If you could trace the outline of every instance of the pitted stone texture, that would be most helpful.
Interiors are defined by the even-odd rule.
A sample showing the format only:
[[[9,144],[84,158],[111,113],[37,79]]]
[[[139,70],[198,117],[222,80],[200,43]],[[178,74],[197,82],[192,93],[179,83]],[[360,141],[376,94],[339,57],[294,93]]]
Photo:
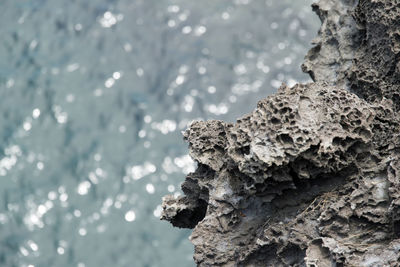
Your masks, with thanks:
[[[196,160],[201,163],[209,166],[216,171],[220,170],[224,162],[223,154],[227,144],[226,139],[225,129],[226,125],[223,121],[208,121],[204,123],[196,121],[198,122],[193,122],[189,129],[185,131],[184,135],[184,139],[189,142],[190,152],[190,156]]]
[[[351,89],[360,96],[368,101],[379,101],[383,98],[392,99],[395,111],[400,111],[400,1],[376,0],[361,0],[354,13],[361,35],[361,44],[356,53],[353,66],[350,70],[348,75],[351,82]]]
[[[323,22],[317,48],[309,53],[305,68],[319,82],[291,87],[283,85],[276,94],[260,101],[253,112],[240,118],[233,124],[220,121],[194,122],[184,135],[189,144],[190,155],[198,162],[198,170],[188,175],[182,186],[185,195],[177,198],[170,196],[164,199],[162,217],[178,227],[194,228],[191,239],[195,247],[194,260],[200,266],[400,266],[400,147],[399,52],[398,35],[400,10],[398,1],[368,0],[321,0],[315,6]],[[358,22],[356,27],[350,12]]]
[[[329,172],[338,171],[351,164],[355,158],[356,150],[363,150],[370,140],[372,135],[371,128],[374,114],[369,104],[347,91],[322,84],[295,85],[292,89],[282,85],[277,94],[260,101],[253,113],[238,120],[236,124],[230,127],[227,135],[229,143],[228,155],[235,163],[241,172],[253,178],[260,183],[267,179],[272,179],[276,181],[291,181],[290,175],[281,172],[277,173],[273,170],[290,163],[296,163],[297,175],[301,178],[311,178],[321,172]]]
[[[313,4],[313,8],[320,18],[322,24],[317,36],[312,42],[315,46],[309,51],[302,66],[303,71],[309,74],[314,81],[343,86],[368,101],[377,103],[385,98],[391,100],[395,111],[400,111],[400,1],[376,0],[321,0]]]
[[[395,134],[390,136],[390,131],[399,130],[399,124],[391,108],[391,101],[386,101],[373,105],[345,90],[322,83],[303,84],[290,88],[283,85],[276,94],[260,101],[254,111],[231,124],[218,121],[194,122],[184,135],[189,144],[190,155],[200,164],[196,172],[189,174],[182,186],[185,196],[177,198],[167,197],[163,204],[163,218],[180,227],[194,228],[191,239],[195,247],[194,259],[199,266],[263,266],[266,262],[274,266],[304,266],[318,260],[347,264],[352,262],[352,255],[362,252],[365,256],[357,258],[359,264],[375,256],[370,247],[361,249],[356,247],[357,242],[369,244],[379,242],[372,247],[388,254],[383,240],[392,240],[398,218],[398,197],[395,184],[397,180],[395,170],[388,175],[387,168],[400,145]],[[375,149],[385,147],[383,153]],[[377,230],[369,235],[371,229]],[[381,140],[383,134],[387,139]]]

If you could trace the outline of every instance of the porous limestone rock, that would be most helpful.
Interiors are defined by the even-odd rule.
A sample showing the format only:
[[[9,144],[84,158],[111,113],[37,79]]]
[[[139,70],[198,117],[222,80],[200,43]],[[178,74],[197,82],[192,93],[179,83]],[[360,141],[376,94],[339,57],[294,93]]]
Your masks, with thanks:
[[[361,43],[356,51],[353,65],[349,70],[347,75],[349,78],[352,90],[361,97],[370,101],[379,101],[383,98],[387,98],[393,101],[395,111],[400,111],[400,9],[400,0],[385,0],[368,1],[362,0],[358,5],[354,14],[360,33]]]
[[[222,121],[194,122],[184,134],[191,156],[198,164],[197,170],[187,176],[182,186],[183,196],[168,196],[164,197],[162,218],[169,221],[175,226],[195,229],[190,237],[195,249],[194,260],[200,266],[400,266],[400,82],[399,52],[400,2],[385,0],[322,0],[313,6],[323,21],[316,50],[314,47],[308,54],[304,69],[315,79],[314,83],[295,85],[292,89],[283,84],[276,94],[261,100],[253,112],[238,119],[236,123],[226,123]]]

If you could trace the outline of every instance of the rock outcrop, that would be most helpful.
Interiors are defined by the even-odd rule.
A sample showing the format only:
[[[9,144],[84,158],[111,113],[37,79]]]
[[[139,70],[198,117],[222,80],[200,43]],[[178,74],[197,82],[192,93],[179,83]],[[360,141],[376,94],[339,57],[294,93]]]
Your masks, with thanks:
[[[295,85],[292,89],[283,84],[276,94],[261,100],[253,112],[240,118],[233,124],[220,121],[194,122],[184,134],[191,156],[198,164],[197,170],[187,176],[182,188],[184,195],[178,197],[168,196],[164,198],[162,219],[170,221],[174,226],[194,229],[190,239],[195,247],[194,260],[200,266],[400,266],[400,30],[400,2],[385,0],[322,0],[313,6],[323,23],[314,46],[307,55],[302,69],[309,73],[315,82]]]

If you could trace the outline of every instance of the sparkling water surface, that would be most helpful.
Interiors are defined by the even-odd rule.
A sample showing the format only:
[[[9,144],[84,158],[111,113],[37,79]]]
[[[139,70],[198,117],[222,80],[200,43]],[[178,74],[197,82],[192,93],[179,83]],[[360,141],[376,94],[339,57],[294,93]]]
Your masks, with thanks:
[[[319,26],[319,20],[311,11],[311,0],[192,0],[56,0],[2,0],[0,4],[0,182],[0,266],[75,266],[80,267],[113,266],[194,266],[192,258],[193,248],[188,239],[190,231],[175,229],[168,223],[159,221],[161,197],[166,194],[180,194],[180,185],[186,173],[193,171],[195,165],[187,154],[187,145],[182,141],[181,133],[193,119],[221,119],[231,121],[254,108],[258,100],[274,92],[283,81],[290,85],[309,80],[300,70],[300,65]]]

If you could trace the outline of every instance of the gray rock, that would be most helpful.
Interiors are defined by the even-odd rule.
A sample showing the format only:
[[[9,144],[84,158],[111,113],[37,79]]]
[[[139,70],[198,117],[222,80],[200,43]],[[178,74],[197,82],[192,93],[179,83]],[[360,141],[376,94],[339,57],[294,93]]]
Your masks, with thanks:
[[[398,23],[400,14],[400,5],[381,0],[347,1],[322,0],[313,6],[323,21],[316,47],[307,54],[304,68],[316,82],[296,85],[292,89],[283,84],[276,94],[261,100],[253,112],[240,118],[233,124],[220,121],[194,122],[184,135],[189,144],[190,154],[198,164],[197,171],[188,175],[182,186],[185,195],[178,197],[168,196],[164,197],[162,218],[179,227],[194,228],[191,240],[195,247],[194,261],[201,266],[398,266],[400,257],[400,121],[398,117],[400,82]]]
[[[321,26],[317,36],[312,42],[314,46],[308,53],[302,66],[303,71],[309,74],[314,81],[322,81],[343,86],[348,86],[347,71],[351,68],[356,51],[361,43],[361,33],[358,28],[355,20],[352,14],[359,0],[321,0],[312,5],[313,9],[318,15],[321,21]]]

